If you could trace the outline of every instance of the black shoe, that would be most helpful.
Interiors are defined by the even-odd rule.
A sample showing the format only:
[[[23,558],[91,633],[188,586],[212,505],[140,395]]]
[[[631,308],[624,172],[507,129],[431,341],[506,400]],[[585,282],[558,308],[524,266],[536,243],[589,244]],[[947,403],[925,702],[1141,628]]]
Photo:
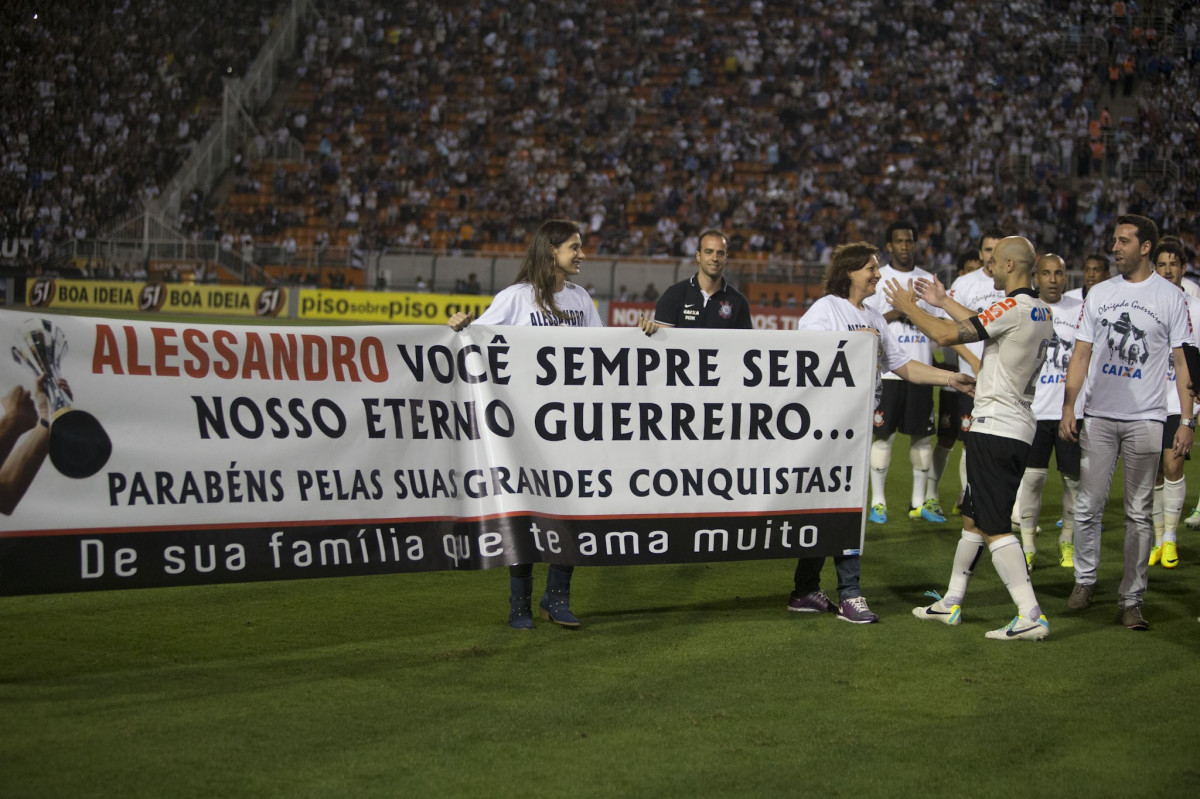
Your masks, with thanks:
[[[1126,607],[1122,610],[1121,623],[1129,629],[1136,631],[1145,631],[1149,629],[1149,625],[1142,614],[1142,606],[1139,604]]]
[[[508,622],[512,628],[525,630],[532,629],[534,625],[531,610],[532,577],[516,578],[510,578],[510,610]]]
[[[574,628],[580,626],[580,621],[572,613],[569,603],[572,572],[551,566],[547,573],[546,590],[539,604],[540,614],[542,618],[556,623],[564,627]]]
[[[1095,588],[1095,584],[1084,584],[1076,583],[1067,601],[1067,607],[1071,610],[1083,610],[1090,607]]]

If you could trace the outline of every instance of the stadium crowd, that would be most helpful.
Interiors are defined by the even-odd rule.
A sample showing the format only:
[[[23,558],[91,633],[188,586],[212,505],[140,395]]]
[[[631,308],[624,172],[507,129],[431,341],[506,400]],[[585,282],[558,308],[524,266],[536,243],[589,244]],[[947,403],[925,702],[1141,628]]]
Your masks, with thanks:
[[[979,232],[980,218],[1029,232],[1043,245],[1075,256],[1103,245],[1113,215],[1136,206],[1177,230],[1196,198],[1176,182],[1150,179],[1134,197],[1118,175],[1133,162],[1196,154],[1194,58],[1165,55],[1161,37],[1113,15],[1111,4],[1082,2],[990,4],[841,0],[802,4],[763,1],[721,9],[697,2],[667,4],[493,3],[463,11],[445,5],[358,3],[307,36],[299,69],[302,86],[285,112],[310,155],[292,194],[271,196],[272,215],[314,207],[317,225],[360,232],[376,245],[477,247],[520,241],[543,218],[557,215],[586,220],[600,253],[682,255],[695,250],[690,235],[713,224],[731,232],[731,249],[813,259],[835,241],[874,237],[901,208],[917,218],[935,255],[946,261]],[[1109,65],[1132,65],[1131,78],[1110,98]],[[1179,18],[1177,38],[1195,42],[1195,20]],[[1090,145],[1098,122],[1105,156],[1097,161]],[[1106,106],[1118,101],[1128,110],[1117,117]]]
[[[214,208],[199,191],[181,209],[180,228],[196,238],[252,240],[251,250],[339,244],[477,249],[522,242],[541,219],[559,215],[584,220],[598,252],[645,255],[690,253],[698,230],[715,225],[731,233],[730,250],[813,260],[838,241],[875,237],[899,211],[916,219],[929,245],[922,262],[934,269],[947,265],[986,223],[1022,231],[1072,260],[1103,246],[1115,214],[1138,209],[1194,244],[1195,181],[1161,166],[1164,158],[1194,171],[1200,155],[1196,10],[1176,4],[1071,1],[980,4],[959,0],[819,0],[798,4],[774,0],[716,6],[692,0],[635,4],[498,0],[477,4],[335,0],[325,2],[289,68],[295,88],[258,121],[264,137],[295,137],[306,146],[303,163],[236,164],[231,199]],[[42,254],[50,243],[94,235],[160,191],[213,116],[224,75],[240,75],[269,30],[273,2],[216,3],[187,26],[188,8],[166,0],[128,0],[114,9],[38,8],[26,1],[4,6],[1,34],[6,72],[0,115],[0,224],[7,238],[34,237]],[[1126,175],[1140,167],[1143,179],[1131,195]]]
[[[206,2],[199,7],[168,0],[126,0],[113,4],[58,4],[15,0],[0,5],[0,234],[7,240],[32,239],[26,259],[36,262],[49,260],[52,246],[70,239],[94,237],[114,222],[136,213],[168,183],[220,110],[223,78],[243,75],[267,34],[276,0]]]

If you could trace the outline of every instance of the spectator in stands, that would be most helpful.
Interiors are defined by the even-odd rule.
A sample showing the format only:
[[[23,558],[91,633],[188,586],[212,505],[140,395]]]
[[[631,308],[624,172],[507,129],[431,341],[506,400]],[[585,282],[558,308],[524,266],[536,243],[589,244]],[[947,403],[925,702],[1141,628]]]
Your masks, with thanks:
[[[48,257],[51,246],[100,233],[100,226],[137,213],[145,201],[157,197],[220,109],[220,74],[242,75],[264,40],[259,19],[274,12],[275,0],[235,3],[223,1],[181,23],[188,11],[166,0],[131,0],[119,6],[50,4],[29,15],[27,4],[8,4],[0,8],[0,40],[6,53],[21,53],[9,62],[0,110],[0,214],[0,230],[12,235],[29,235],[37,227]]]

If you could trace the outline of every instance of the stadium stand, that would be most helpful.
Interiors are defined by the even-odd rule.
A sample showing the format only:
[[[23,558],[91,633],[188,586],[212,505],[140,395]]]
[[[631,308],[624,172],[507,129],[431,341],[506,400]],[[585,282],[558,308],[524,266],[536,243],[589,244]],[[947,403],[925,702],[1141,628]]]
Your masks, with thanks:
[[[114,4],[60,4],[15,0],[0,5],[0,231],[6,242],[27,241],[17,259],[27,265],[50,261],[55,245],[98,235],[105,225],[136,212],[168,182],[218,112],[223,77],[243,74],[267,31],[277,0],[215,0],[196,5],[167,0],[127,0]]]
[[[316,4],[279,93],[259,110],[257,152],[293,138],[303,145],[299,159],[238,159],[220,187],[198,187],[180,207],[178,227],[192,239],[235,242],[258,263],[291,266],[321,253],[403,248],[520,253],[527,233],[548,216],[570,216],[588,224],[590,248],[602,254],[681,255],[692,250],[696,231],[715,224],[731,233],[731,248],[743,256],[818,261],[834,242],[875,237],[898,212],[917,219],[928,249],[924,262],[937,269],[992,223],[1017,230],[1070,258],[1104,247],[1107,225],[1118,212],[1139,209],[1195,245],[1199,102],[1195,7],[1148,1],[1116,17],[1110,4],[1080,0],[980,4],[959,0],[827,0],[800,4],[771,0],[718,5],[689,0],[638,3],[498,0],[477,4],[332,0]],[[159,191],[218,105],[222,74],[238,74],[270,29],[271,3],[209,3],[202,8],[160,0],[129,0],[115,10],[55,11],[23,0],[5,7],[0,222],[7,238],[33,238],[35,260],[72,239],[91,236]],[[1121,65],[1120,82],[1109,81],[1111,65]]]

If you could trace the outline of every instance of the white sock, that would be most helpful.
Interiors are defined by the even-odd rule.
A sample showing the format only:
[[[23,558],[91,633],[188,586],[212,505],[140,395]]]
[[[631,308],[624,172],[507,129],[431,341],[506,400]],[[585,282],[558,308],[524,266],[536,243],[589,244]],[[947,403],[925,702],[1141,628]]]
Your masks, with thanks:
[[[1036,620],[1042,615],[1029,577],[1024,558],[1017,540],[1014,536],[1005,536],[988,545],[992,556],[993,566],[1008,590],[1022,617],[1031,620]]]
[[[1164,541],[1176,542],[1177,529],[1185,500],[1186,490],[1186,477],[1182,477],[1177,481],[1166,480],[1164,484],[1163,496],[1164,514]]]
[[[892,445],[894,434],[886,439],[876,439],[872,442],[870,455],[871,471],[872,504],[881,504],[887,506],[885,486],[890,463]]]
[[[961,603],[964,597],[975,567],[982,552],[985,541],[981,535],[963,530],[955,552],[952,575],[945,595],[943,599],[943,605],[950,606]]]
[[[1047,468],[1027,468],[1023,474],[1018,495],[1019,517],[1023,551],[1027,553],[1037,552],[1034,539],[1041,508],[1043,489],[1048,473]]]
[[[927,436],[912,441],[910,449],[910,460],[913,470],[913,481],[910,499],[910,508],[920,507],[925,500],[929,475],[932,465],[932,454],[931,437]]]
[[[1075,502],[1079,486],[1079,479],[1063,476],[1062,508],[1062,526],[1059,539],[1060,543],[1073,543],[1073,537],[1075,514]]]
[[[926,499],[938,499],[940,483],[953,448],[944,447],[939,444],[933,448],[932,459],[932,464],[926,488]]]
[[[1155,485],[1153,493],[1153,525],[1155,541],[1154,546],[1161,547],[1164,536],[1164,485]]]

